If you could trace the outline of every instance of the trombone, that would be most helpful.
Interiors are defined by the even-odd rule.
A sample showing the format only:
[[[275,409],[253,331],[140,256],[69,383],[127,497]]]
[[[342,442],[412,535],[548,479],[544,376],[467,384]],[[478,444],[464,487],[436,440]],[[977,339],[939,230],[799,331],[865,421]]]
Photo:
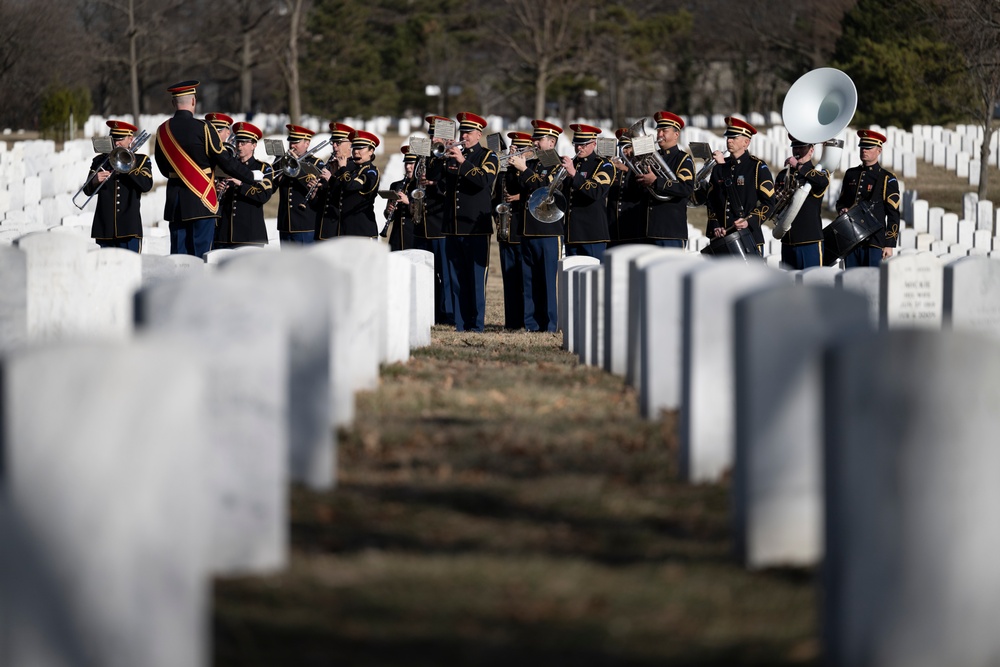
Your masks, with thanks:
[[[146,130],[142,130],[139,134],[135,136],[128,147],[117,146],[110,151],[104,161],[76,192],[72,199],[73,204],[80,210],[84,209],[91,200],[96,195],[107,180],[100,182],[96,189],[82,204],[78,204],[76,200],[97,173],[109,166],[115,173],[128,173],[134,169],[137,161],[135,153],[151,136]]]
[[[304,159],[311,156],[324,148],[331,143],[331,139],[327,139],[314,147],[310,148],[307,152],[297,158],[290,153],[286,153],[273,163],[272,167],[275,172],[290,178],[297,178],[301,175],[303,167],[301,163]]]

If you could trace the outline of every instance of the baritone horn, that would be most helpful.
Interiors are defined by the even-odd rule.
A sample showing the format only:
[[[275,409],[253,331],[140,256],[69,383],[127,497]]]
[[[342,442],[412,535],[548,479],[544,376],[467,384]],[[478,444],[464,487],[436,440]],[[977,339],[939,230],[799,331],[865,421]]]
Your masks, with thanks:
[[[834,68],[819,68],[806,73],[794,82],[786,95],[782,110],[782,119],[788,134],[798,140],[810,144],[823,144],[823,150],[819,165],[831,174],[839,167],[844,142],[836,137],[851,123],[857,106],[857,89],[850,77],[842,71]],[[778,240],[789,230],[792,222],[811,191],[811,184],[800,185],[791,172],[786,180],[786,187],[778,193],[779,199],[774,209],[774,216],[777,221],[771,234]]]

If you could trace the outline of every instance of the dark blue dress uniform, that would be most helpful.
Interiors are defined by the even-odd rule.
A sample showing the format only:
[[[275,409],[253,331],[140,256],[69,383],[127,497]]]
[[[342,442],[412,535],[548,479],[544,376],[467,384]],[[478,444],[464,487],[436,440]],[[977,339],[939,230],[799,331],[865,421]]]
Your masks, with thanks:
[[[822,215],[823,200],[829,186],[829,176],[822,168],[808,161],[798,165],[795,169],[787,167],[780,172],[776,180],[776,189],[779,193],[788,186],[789,179],[793,178],[797,183],[796,190],[809,183],[810,189],[809,194],[793,220],[789,229],[782,239],[782,262],[789,268],[798,270],[822,265],[822,242],[823,238]],[[793,140],[792,147],[804,146],[804,143]]]
[[[444,228],[446,215],[450,207],[445,178],[445,162],[444,158],[420,157],[414,171],[419,186],[421,176],[431,183],[425,187],[425,195],[423,213],[414,219],[414,240],[417,248],[430,252],[434,255],[435,287],[435,324],[454,325],[455,321],[450,274],[448,268],[446,241]],[[431,115],[424,118],[429,125],[429,135],[433,139],[434,124],[438,119],[451,120],[443,117]]]
[[[518,172],[514,169],[509,167],[500,173],[500,184],[494,198],[494,211],[498,233],[498,241],[504,297],[504,328],[510,330],[523,329],[525,319],[522,260],[520,234],[515,220],[523,220],[526,198],[519,183]],[[517,196],[507,204],[509,208],[509,218],[508,237],[505,241],[499,237],[500,223],[499,216],[496,212],[496,206],[504,203],[505,195]],[[512,149],[521,149],[531,146],[531,134],[519,132],[508,132]]]
[[[566,252],[567,256],[584,255],[601,259],[609,239],[607,212],[607,198],[615,173],[615,167],[607,160],[592,151],[586,158],[573,158],[573,163],[576,173],[573,177],[567,177],[563,183],[563,191],[566,196],[568,204],[565,216],[566,238]],[[574,124],[574,144],[579,145],[594,142],[601,129],[588,125]]]
[[[657,175],[657,179],[647,192],[647,216],[646,237],[649,242],[664,247],[686,248],[688,240],[687,203],[694,191],[695,168],[691,156],[675,145],[668,148],[657,148],[659,155],[670,168],[676,179],[670,179],[663,175]],[[684,122],[678,115],[661,110],[654,115],[658,132],[662,129],[672,129],[679,133],[684,128]],[[660,197],[669,198],[663,201]]]
[[[212,206],[211,202],[215,200],[213,172],[216,167],[245,182],[254,181],[253,173],[224,148],[217,131],[210,123],[194,118],[192,107],[178,108],[174,115],[158,128],[155,161],[160,172],[168,179],[164,218],[169,221],[171,234],[171,253],[189,254],[201,257],[212,248],[217,220],[219,216],[218,205]],[[179,98],[195,95],[198,81],[188,81],[173,85],[168,90],[181,105]],[[168,148],[173,153],[183,154],[185,160],[179,168],[188,170],[186,174],[175,171],[167,155]],[[192,176],[205,180],[208,184],[204,189],[192,180]]]
[[[896,247],[899,229],[900,211],[900,200],[899,185],[895,175],[885,169],[877,162],[870,166],[861,165],[848,169],[844,178],[841,193],[836,205],[838,211],[852,208],[863,200],[873,203],[872,213],[878,221],[884,222],[884,226],[865,242],[860,244],[843,259],[846,268],[858,266],[880,266],[882,259],[882,249]],[[861,149],[880,148],[886,140],[885,136],[877,132],[869,130],[861,130],[857,132],[861,139],[860,144]]]
[[[299,158],[300,174],[294,178],[283,174],[280,170],[276,170],[275,182],[279,193],[278,222],[277,227],[281,243],[307,245],[313,243],[316,237],[317,211],[319,207],[316,195],[318,190],[315,186],[319,170],[319,160],[313,156]],[[297,125],[286,125],[289,143],[311,138],[315,133],[311,130]],[[280,159],[274,163],[279,164]]]
[[[361,236],[373,238],[377,237],[379,231],[374,209],[381,175],[373,160],[360,163],[351,161],[344,167],[338,170],[330,179],[330,188],[333,196],[339,197],[340,219],[339,236]],[[368,132],[356,130],[351,136],[352,148],[369,148],[373,150],[380,143],[376,136]]]
[[[493,232],[492,213],[492,197],[499,167],[497,154],[475,142],[471,147],[463,148],[464,161],[460,164],[455,159],[447,159],[445,179],[451,204],[445,223],[446,244],[456,330],[483,332],[485,325],[485,285],[489,261],[490,238]],[[486,120],[475,114],[463,112],[458,114],[460,134],[464,135],[472,133],[480,137]]]
[[[414,248],[413,222],[411,212],[411,206],[397,202],[390,212],[391,204],[386,206],[386,223],[389,227],[388,238],[391,252]],[[405,178],[394,182],[390,186],[390,190],[408,193],[414,188],[414,182],[412,178]]]
[[[550,187],[554,176],[561,166],[546,168],[536,159],[526,160],[525,169],[517,177],[525,207],[516,214],[512,225],[521,238],[524,311],[524,326],[529,331],[541,331],[556,332],[558,324],[557,280],[558,263],[562,252],[562,241],[565,231],[563,218],[551,223],[544,223],[536,219],[527,208],[527,203],[532,193],[538,189]],[[533,139],[537,146],[546,136],[554,141],[562,134],[562,128],[543,120],[533,120],[532,124],[534,128]]]
[[[152,189],[151,161],[147,155],[135,153],[135,165],[128,173],[112,172],[102,187],[94,177],[99,169],[111,169],[105,163],[108,154],[97,155],[93,160],[90,168],[89,179],[82,192],[89,197],[97,190],[97,205],[92,226],[91,237],[102,247],[117,247],[140,252],[143,232],[140,208],[140,195]],[[106,123],[111,129],[111,137],[116,140],[135,135],[136,127],[123,121],[110,120]]]
[[[631,171],[616,168],[616,173],[608,194],[607,207],[610,239],[608,247],[621,244],[643,242],[646,237],[646,219],[647,215],[646,188],[636,181],[635,176]],[[619,142],[619,149],[631,146],[631,140],[626,134],[629,128],[621,128],[615,132]]]
[[[238,186],[227,186],[220,203],[221,216],[216,230],[215,247],[224,248],[232,248],[247,245],[263,246],[268,242],[263,207],[273,194],[274,190],[270,165],[263,163],[252,156],[245,164],[251,170],[264,174],[260,182],[243,182]],[[237,141],[248,141],[256,144],[263,134],[259,128],[247,122],[239,122],[232,127]]]
[[[768,218],[774,206],[774,187],[772,175],[765,162],[745,151],[739,158],[730,155],[723,164],[718,164],[712,169],[706,201],[708,210],[707,237],[714,238],[714,229],[731,227],[736,220],[742,217],[747,221],[759,253],[764,243],[761,227],[762,221]],[[743,120],[727,116],[727,136],[743,135],[749,137],[756,133],[755,129]]]
[[[308,205],[316,210],[315,233],[315,240],[326,240],[340,235],[340,194],[331,188],[331,183],[327,181],[321,185],[313,200]],[[334,121],[329,123],[329,127],[331,134],[331,143],[334,147],[334,153],[326,163],[316,163],[319,170],[327,169],[333,171],[337,166],[335,159],[339,144],[343,142],[350,142],[349,136],[355,129],[345,124]]]

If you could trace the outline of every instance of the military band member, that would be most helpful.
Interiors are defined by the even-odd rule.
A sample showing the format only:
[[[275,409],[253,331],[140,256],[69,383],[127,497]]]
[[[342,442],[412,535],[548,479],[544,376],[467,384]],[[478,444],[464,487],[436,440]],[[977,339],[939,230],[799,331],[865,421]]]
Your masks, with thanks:
[[[677,115],[667,111],[659,111],[653,116],[657,126],[656,135],[659,155],[677,178],[670,178],[669,174],[655,174],[649,170],[635,178],[646,188],[647,215],[646,226],[646,242],[662,247],[686,248],[688,242],[687,203],[694,190],[694,164],[690,155],[677,146],[685,122]]]
[[[523,197],[517,169],[508,165],[507,169],[500,173],[500,186],[496,188],[494,199],[496,205],[505,204],[507,208],[506,240],[500,237],[501,221],[495,205],[494,211],[496,218],[499,251],[504,297],[504,328],[510,330],[519,330],[525,327],[524,286],[520,237],[515,220],[523,220],[526,197]],[[508,153],[532,147],[532,135],[524,132],[512,131],[506,134],[511,141]]]
[[[519,211],[513,220],[512,226],[520,236],[523,280],[524,324],[528,331],[556,332],[558,323],[557,284],[556,280],[564,227],[562,219],[551,223],[544,223],[535,218],[527,209],[528,199],[535,190],[549,187],[558,168],[544,167],[536,157],[519,156],[510,158],[509,163],[517,171],[520,194],[525,203],[525,208]],[[541,119],[532,120],[533,131],[532,140],[538,150],[554,150],[563,131],[561,127]]]
[[[194,117],[198,81],[186,81],[169,87],[175,112],[170,119],[161,124],[157,131],[155,158],[158,169],[168,179],[164,218],[170,222],[171,254],[189,254],[201,257],[212,248],[219,211],[219,202],[214,180],[214,170],[219,167],[227,174],[248,183],[254,180],[254,173],[223,148],[222,140],[212,124]]]
[[[492,216],[492,197],[498,171],[498,157],[494,152],[480,145],[485,119],[473,113],[462,112],[457,115],[460,137],[457,144],[446,150],[445,178],[450,205],[445,224],[446,244],[456,330],[483,332],[485,325],[485,287],[489,258],[490,239],[493,233]]]
[[[712,152],[716,163],[711,173],[706,201],[708,212],[707,235],[711,237],[725,236],[728,229],[750,229],[758,253],[762,254],[764,240],[760,225],[773,208],[774,187],[772,176],[765,162],[749,153],[748,148],[756,129],[747,122],[735,117],[726,117],[727,129],[725,134],[730,155],[726,158],[721,151]]]
[[[625,161],[618,157],[611,161],[616,170],[615,178],[609,191],[607,205],[609,228],[609,247],[625,243],[640,243],[646,240],[646,190],[637,180]],[[632,160],[632,141],[627,128],[619,128],[616,132],[619,154],[627,160]]]
[[[454,325],[455,321],[450,274],[448,268],[446,241],[444,228],[446,212],[449,208],[444,175],[445,158],[421,157],[415,169],[418,186],[423,187],[425,191],[423,214],[414,219],[414,232],[416,247],[434,253],[435,285],[435,324]],[[429,137],[434,141],[434,126],[437,119],[450,120],[444,117],[431,115],[426,117]],[[442,141],[450,141],[454,137],[438,137]]]
[[[871,130],[859,130],[858,134],[861,165],[848,169],[844,178],[841,193],[836,205],[839,214],[845,213],[863,200],[873,203],[872,213],[880,223],[884,223],[881,229],[866,241],[860,244],[844,258],[845,267],[868,266],[876,267],[892,255],[898,236],[900,213],[899,209],[900,201],[899,185],[895,175],[883,168],[879,162],[886,137],[881,133]]]
[[[97,191],[97,205],[94,216],[91,236],[100,247],[125,248],[140,253],[143,232],[140,208],[140,196],[152,188],[151,161],[147,155],[135,153],[135,163],[132,169],[126,173],[119,173],[104,164],[109,154],[98,154],[91,163],[89,179],[82,192],[89,197]],[[115,147],[129,148],[137,131],[135,126],[123,121],[107,120],[107,124]]]
[[[275,181],[279,191],[278,225],[279,238],[282,244],[308,245],[315,241],[316,212],[313,208],[316,190],[313,186],[318,172],[316,165],[318,161],[313,155],[300,160],[300,174],[294,177],[286,175],[279,169],[275,170]],[[304,127],[288,123],[288,154],[298,159],[307,153],[315,132]],[[276,166],[282,161],[279,157]]]
[[[261,176],[259,181],[244,182],[231,176],[219,180],[221,216],[217,227],[214,248],[233,248],[251,245],[264,246],[268,242],[263,207],[274,192],[271,167],[256,159],[254,154],[258,141],[262,136],[262,130],[249,122],[239,122],[232,127],[238,161]]]
[[[330,180],[334,172],[341,168],[345,168],[351,159],[352,150],[351,146],[350,135],[355,129],[343,123],[334,121],[329,123],[331,135],[332,154],[318,175],[322,180],[322,185],[313,202],[318,210],[316,225],[316,240],[325,240],[338,236],[340,232],[340,191],[330,187]]]
[[[213,125],[217,131],[223,144],[232,144],[231,138],[232,134],[232,127],[234,123],[234,118],[222,113],[214,112],[205,115],[205,120]]]
[[[398,193],[398,199],[389,201],[385,209],[384,216],[386,220],[386,227],[380,235],[385,236],[387,231],[391,251],[396,251],[414,248],[413,221],[409,193],[416,187],[414,172],[418,156],[409,153],[409,146],[405,145],[400,149],[404,156],[404,177],[392,183],[389,189],[394,192]]]
[[[338,167],[329,181],[330,195],[339,202],[339,236],[362,236],[376,239],[379,231],[374,210],[381,175],[379,170],[374,164],[375,148],[381,143],[376,135],[362,130],[355,130],[350,135],[352,159],[342,167]]]
[[[795,191],[807,183],[811,185],[809,194],[792,221],[789,230],[781,238],[782,245],[781,254],[782,263],[789,268],[798,270],[822,265],[822,243],[823,239],[822,212],[823,199],[829,186],[829,175],[819,166],[813,163],[814,146],[791,137],[792,156],[785,161],[786,167],[779,173],[776,182],[776,191],[780,192],[790,185],[789,179],[796,179]]]
[[[575,158],[563,157],[562,162],[567,174],[562,187],[569,203],[565,215],[566,237],[566,256],[582,255],[602,259],[609,237],[607,210],[607,196],[615,174],[615,169],[611,162],[596,154],[596,138],[602,129],[584,124],[572,124],[571,128],[574,132],[573,142],[576,153]]]

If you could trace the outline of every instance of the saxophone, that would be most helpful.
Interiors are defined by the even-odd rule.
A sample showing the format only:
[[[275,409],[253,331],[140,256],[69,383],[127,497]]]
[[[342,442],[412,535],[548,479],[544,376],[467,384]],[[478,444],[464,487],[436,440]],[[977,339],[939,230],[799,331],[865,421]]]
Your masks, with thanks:
[[[426,156],[421,156],[418,161],[414,171],[414,180],[417,185],[409,194],[411,213],[414,224],[421,224],[424,220],[424,211],[426,192],[426,188],[419,183],[425,178],[426,170]]]
[[[498,241],[504,242],[508,242],[510,238],[511,207],[506,201],[507,194],[506,181],[506,166],[500,171],[501,179],[501,197],[500,202],[495,208],[495,212],[497,220],[496,234]]]

